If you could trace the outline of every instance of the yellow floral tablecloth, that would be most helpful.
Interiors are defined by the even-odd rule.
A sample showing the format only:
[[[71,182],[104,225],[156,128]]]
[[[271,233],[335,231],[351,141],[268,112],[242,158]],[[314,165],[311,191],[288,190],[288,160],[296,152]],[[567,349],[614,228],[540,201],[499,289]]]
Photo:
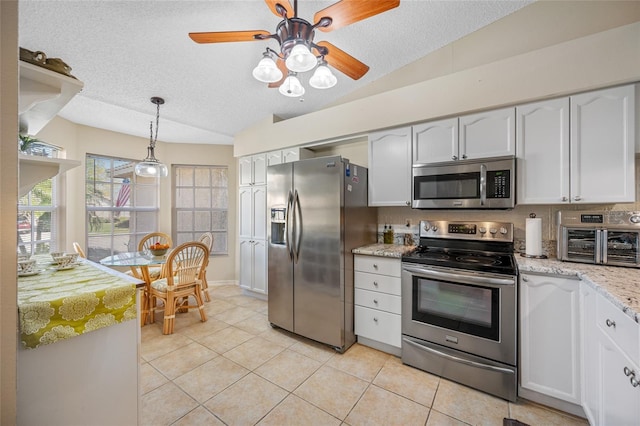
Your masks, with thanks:
[[[34,256],[41,271],[38,275],[18,277],[18,305],[21,339],[23,346],[27,348],[33,348],[76,336],[105,327],[137,318],[136,305],[136,287],[141,281],[110,270],[105,267],[83,259],[79,259],[79,265],[73,269],[57,271],[51,264],[51,256]]]

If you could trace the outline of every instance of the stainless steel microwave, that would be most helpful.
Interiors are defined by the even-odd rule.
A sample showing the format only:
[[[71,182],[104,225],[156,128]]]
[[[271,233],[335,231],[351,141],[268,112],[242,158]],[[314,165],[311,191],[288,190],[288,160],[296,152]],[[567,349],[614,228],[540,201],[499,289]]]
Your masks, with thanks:
[[[509,209],[515,207],[515,188],[516,162],[515,157],[495,157],[475,160],[464,160],[433,164],[414,165],[412,173],[412,207],[420,209],[452,209],[457,208],[480,209]]]

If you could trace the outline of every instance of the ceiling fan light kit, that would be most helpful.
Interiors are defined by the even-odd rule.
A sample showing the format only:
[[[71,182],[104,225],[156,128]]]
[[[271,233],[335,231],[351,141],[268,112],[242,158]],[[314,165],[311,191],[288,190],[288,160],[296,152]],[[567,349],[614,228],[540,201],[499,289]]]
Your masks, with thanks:
[[[314,16],[315,25],[297,16],[297,0],[292,8],[289,0],[264,0],[271,12],[282,19],[273,35],[264,30],[245,31],[205,32],[189,33],[190,38],[198,43],[211,43],[268,40],[273,39],[279,43],[280,49],[279,53],[267,47],[262,59],[252,72],[254,78],[264,83],[269,83],[269,87],[278,87],[281,94],[290,97],[304,96],[305,90],[295,74],[317,69],[309,80],[311,87],[318,89],[327,89],[336,85],[337,79],[327,65],[331,66],[356,81],[368,72],[369,67],[347,53],[325,41],[314,42],[315,28],[325,33],[343,27],[397,7],[401,0],[341,0],[318,12]],[[275,62],[273,55],[278,58]]]
[[[294,73],[290,73],[287,77],[279,87],[278,89],[281,94],[288,97],[299,97],[304,95],[305,90],[300,81]]]
[[[142,177],[147,177],[151,178],[158,177],[164,177],[168,176],[168,167],[155,158],[154,151],[157,139],[158,126],[159,122],[159,113],[160,105],[164,104],[164,99],[159,97],[152,97],[151,102],[156,105],[157,109],[156,114],[156,125],[155,138],[153,132],[153,122],[150,123],[150,139],[147,156],[144,160],[136,164],[135,169],[135,175]]]
[[[282,79],[283,75],[282,71],[278,68],[270,52],[266,51],[263,55],[263,57],[258,64],[254,69],[252,73],[253,77],[262,82],[267,83],[274,83],[279,81]]]

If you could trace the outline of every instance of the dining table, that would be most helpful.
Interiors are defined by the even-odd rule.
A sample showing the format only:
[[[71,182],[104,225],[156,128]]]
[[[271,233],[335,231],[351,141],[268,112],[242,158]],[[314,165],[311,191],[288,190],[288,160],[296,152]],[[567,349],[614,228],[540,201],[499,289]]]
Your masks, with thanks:
[[[141,309],[140,316],[141,326],[144,326],[154,313],[151,310],[149,294],[150,294],[150,287],[152,280],[149,268],[155,266],[163,269],[168,257],[169,252],[161,256],[156,256],[148,251],[136,251],[134,252],[121,252],[104,258],[99,261],[101,265],[112,267],[129,267],[133,276],[145,282],[144,290],[141,295]],[[165,275],[161,271],[161,277]]]

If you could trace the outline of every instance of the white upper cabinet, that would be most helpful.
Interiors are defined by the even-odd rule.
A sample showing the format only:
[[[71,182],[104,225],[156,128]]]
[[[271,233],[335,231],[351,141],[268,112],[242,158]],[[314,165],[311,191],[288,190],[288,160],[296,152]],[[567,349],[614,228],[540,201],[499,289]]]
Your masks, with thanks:
[[[508,156],[514,156],[516,151],[515,140],[515,108],[505,108],[459,117],[429,122],[413,126],[413,165],[427,164],[461,160]]]
[[[282,151],[278,150],[279,151],[274,151],[266,153],[266,157],[267,167],[270,166],[280,164],[283,162],[282,157]]]
[[[372,133],[369,135],[368,144],[369,165],[368,202],[369,206],[406,206],[411,205],[411,126]]]
[[[519,106],[517,112],[518,204],[606,203],[635,202],[635,156],[634,86],[625,86]]]
[[[570,188],[569,159],[569,98],[561,98],[520,106],[516,108],[517,122],[517,204],[556,204],[568,201]]]
[[[635,86],[629,85],[571,96],[571,202],[586,203],[594,203],[635,202],[635,196]]]
[[[281,150],[273,151],[266,153],[266,158],[267,166],[277,165],[277,164],[293,162],[299,160],[313,157],[313,153],[309,150],[304,148],[294,147]]]
[[[442,162],[455,160],[459,158],[458,145],[458,118],[450,118],[421,124],[413,126],[413,165]]]
[[[258,185],[262,185],[266,184],[266,154],[257,154],[251,156],[241,157],[239,160],[239,186]]]
[[[515,108],[511,107],[502,109],[494,110],[459,117],[459,159],[471,159],[506,156],[513,156],[516,154],[515,135]]]

